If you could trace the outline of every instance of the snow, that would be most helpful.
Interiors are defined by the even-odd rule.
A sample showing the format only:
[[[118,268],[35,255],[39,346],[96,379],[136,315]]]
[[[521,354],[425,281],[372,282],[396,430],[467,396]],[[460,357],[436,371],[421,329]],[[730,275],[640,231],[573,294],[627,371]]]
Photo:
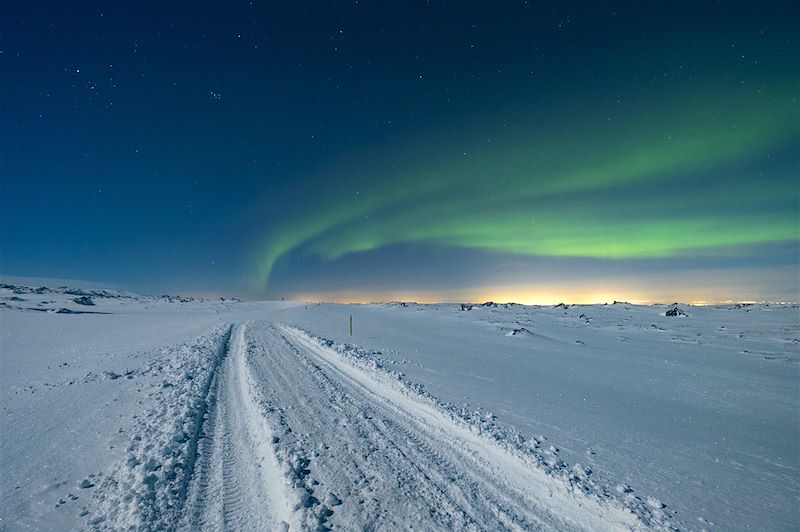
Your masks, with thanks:
[[[587,465],[610,485],[624,484],[666,505],[690,529],[712,522],[722,529],[796,530],[800,524],[797,509],[800,498],[800,371],[800,314],[794,305],[697,307],[679,306],[688,316],[664,316],[672,306],[606,305],[560,307],[488,306],[461,312],[459,305],[377,305],[325,305],[294,308],[280,318],[332,341],[357,345],[374,352],[386,368],[400,372],[444,402],[492,412],[502,424],[512,425],[525,435],[544,435],[559,448],[559,456],[568,463]],[[353,337],[348,337],[347,318],[353,314]],[[508,336],[513,330],[528,330],[529,334]]]
[[[543,307],[515,305],[314,305],[295,302],[244,302],[144,296],[112,290],[36,289],[0,286],[0,491],[0,529],[230,528],[305,529],[382,527],[512,529],[798,529],[800,496],[800,319],[796,305],[694,307],[686,305],[637,306],[628,304]]]

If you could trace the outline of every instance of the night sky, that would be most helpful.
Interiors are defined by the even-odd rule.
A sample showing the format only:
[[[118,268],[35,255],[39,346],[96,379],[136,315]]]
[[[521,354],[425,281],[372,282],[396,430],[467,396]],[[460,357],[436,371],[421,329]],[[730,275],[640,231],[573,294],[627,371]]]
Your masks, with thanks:
[[[10,2],[0,18],[0,236],[0,274],[85,279],[146,291],[337,301],[393,300],[444,301],[509,300],[530,303],[627,301],[644,302],[798,301],[800,295],[800,2],[474,2],[350,1],[334,2]]]

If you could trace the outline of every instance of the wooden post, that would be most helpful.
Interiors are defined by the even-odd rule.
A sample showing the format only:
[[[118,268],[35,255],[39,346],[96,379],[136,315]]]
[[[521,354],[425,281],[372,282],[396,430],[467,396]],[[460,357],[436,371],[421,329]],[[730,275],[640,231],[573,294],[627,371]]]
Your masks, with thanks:
[[[352,313],[349,317],[349,335],[352,336],[353,330],[353,326]]]

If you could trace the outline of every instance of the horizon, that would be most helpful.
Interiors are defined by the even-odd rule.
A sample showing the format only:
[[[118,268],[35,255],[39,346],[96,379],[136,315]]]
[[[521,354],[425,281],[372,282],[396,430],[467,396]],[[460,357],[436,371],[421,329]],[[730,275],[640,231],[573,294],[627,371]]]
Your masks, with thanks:
[[[582,298],[575,300],[554,296],[541,299],[503,299],[503,297],[479,297],[475,299],[438,299],[425,295],[416,296],[407,292],[394,292],[384,297],[376,297],[365,294],[356,295],[350,294],[328,295],[299,294],[287,296],[283,299],[271,299],[226,293],[196,291],[180,292],[165,295],[199,298],[210,300],[224,299],[236,299],[246,302],[294,302],[312,304],[332,304],[355,305],[398,303],[407,303],[423,305],[449,305],[468,304],[478,306],[487,303],[502,305],[538,306],[549,307],[561,305],[580,306],[623,304],[639,306],[668,306],[677,304],[691,306],[713,306],[737,304],[800,305],[800,301],[758,300],[690,300],[679,298],[669,298],[657,300],[645,300],[620,297],[612,297],[608,299],[590,299]],[[94,281],[54,278],[34,278],[14,276],[0,274],[0,283],[15,286],[55,289],[62,288],[93,290],[110,290],[133,293],[146,296],[157,297],[165,294],[158,292],[139,291],[133,288]]]

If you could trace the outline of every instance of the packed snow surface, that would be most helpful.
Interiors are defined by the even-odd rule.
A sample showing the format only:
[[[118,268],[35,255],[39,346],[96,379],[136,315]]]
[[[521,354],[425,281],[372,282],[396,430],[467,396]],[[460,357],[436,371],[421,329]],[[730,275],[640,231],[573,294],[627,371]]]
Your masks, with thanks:
[[[718,307],[606,305],[569,306],[372,304],[347,306],[141,296],[119,291],[34,288],[4,285],[0,286],[0,491],[0,530],[109,529],[295,530],[354,529],[493,530],[641,530],[648,529],[725,530],[797,530],[800,526],[800,318],[794,305],[730,305]]]

